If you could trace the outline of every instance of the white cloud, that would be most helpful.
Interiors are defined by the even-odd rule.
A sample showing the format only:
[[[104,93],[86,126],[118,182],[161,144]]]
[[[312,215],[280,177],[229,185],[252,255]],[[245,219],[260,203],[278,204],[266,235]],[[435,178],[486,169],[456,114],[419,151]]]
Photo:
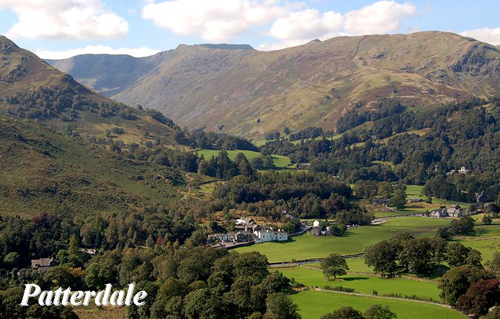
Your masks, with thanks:
[[[394,32],[401,29],[401,21],[403,17],[414,16],[417,14],[417,9],[414,4],[408,3],[400,4],[394,1],[379,1],[361,9],[348,12],[345,16],[345,24],[344,29],[347,34],[355,35],[376,34],[380,34]]]
[[[461,35],[468,37],[471,37],[484,42],[489,43],[493,45],[500,45],[500,27],[498,28],[491,29],[489,28],[485,28],[469,30],[462,32],[461,31]]]
[[[283,40],[276,43],[273,43],[267,42],[258,46],[256,50],[265,51],[269,51],[280,50],[285,48],[299,46],[307,43],[311,41],[310,39],[294,39],[292,40]]]
[[[308,9],[296,12],[291,12],[285,17],[277,19],[272,25],[268,34],[269,36],[279,40],[276,44],[267,42],[257,47],[260,50],[276,50],[292,46],[304,44],[315,38],[322,40],[328,39],[340,35],[356,35],[388,33],[397,31],[401,29],[401,20],[406,17],[413,16],[417,14],[416,6],[410,3],[400,4],[394,1],[379,1],[360,9],[348,12],[344,15],[331,11],[321,13],[314,9]]]
[[[269,35],[277,39],[286,40],[294,39],[296,41],[299,39],[307,39],[320,38],[330,34],[338,34],[343,22],[342,14],[331,11],[321,13],[314,9],[308,9],[302,11],[289,13],[287,17],[277,19],[273,24],[270,30]]]
[[[143,18],[150,20],[159,27],[169,30],[178,35],[200,35],[205,41],[218,42],[229,41],[238,35],[244,33],[252,27],[265,25],[273,21],[278,18],[286,16],[290,8],[296,6],[287,4],[281,6],[281,1],[273,0],[219,0],[215,1],[207,0],[174,0],[158,3],[151,3],[144,6],[142,14]]]
[[[6,34],[8,37],[15,38],[23,37],[36,39],[41,38],[60,40],[73,40],[86,39],[109,38],[117,37],[125,35],[128,30],[128,23],[114,12],[104,9],[100,0],[0,0],[0,9],[11,9],[17,16],[18,20]]]
[[[136,48],[124,48],[114,49],[108,46],[94,46],[90,45],[83,48],[65,50],[63,51],[56,51],[41,49],[36,50],[35,54],[44,59],[63,59],[72,57],[77,55],[88,54],[123,54],[130,55],[136,57],[141,57],[150,56],[155,54],[159,52],[159,50],[151,49],[146,47]]]

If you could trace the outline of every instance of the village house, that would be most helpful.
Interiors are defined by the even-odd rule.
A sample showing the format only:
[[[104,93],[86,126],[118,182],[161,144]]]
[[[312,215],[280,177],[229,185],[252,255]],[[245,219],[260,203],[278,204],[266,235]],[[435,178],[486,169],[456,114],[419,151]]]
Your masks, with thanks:
[[[257,226],[257,223],[251,218],[240,218],[235,221],[235,228],[236,230],[251,231],[253,232]]]
[[[313,223],[313,227],[319,227],[320,223],[320,221],[319,220],[315,220]]]
[[[445,218],[447,217],[458,218],[462,217],[465,213],[465,212],[459,205],[455,204],[456,205],[450,205],[450,207],[446,209],[446,206],[442,206],[438,209],[432,211],[431,210],[430,217],[439,218]]]
[[[445,206],[441,206],[440,208],[433,210],[430,213],[430,217],[437,218],[443,218],[448,217],[448,213],[446,208]]]
[[[51,258],[39,258],[41,259],[37,259],[31,260],[31,269],[36,270],[39,272],[44,272],[49,270],[58,265],[58,263],[55,259]]]
[[[462,208],[458,205],[451,205],[450,208],[447,209],[448,216],[454,218],[458,218],[463,216],[464,214],[464,212]]]

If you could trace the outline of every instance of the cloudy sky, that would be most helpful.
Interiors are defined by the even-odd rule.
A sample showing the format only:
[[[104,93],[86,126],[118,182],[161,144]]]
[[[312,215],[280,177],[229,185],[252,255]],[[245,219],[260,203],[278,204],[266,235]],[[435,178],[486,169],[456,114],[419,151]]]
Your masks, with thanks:
[[[150,0],[0,0],[0,33],[10,38],[23,47],[33,51],[43,58],[63,58],[78,54],[93,53],[130,54],[134,56],[147,56],[163,50],[173,49],[179,44],[214,43],[247,43],[260,50],[274,50],[305,43],[316,38],[325,39],[341,35],[352,35],[411,32],[433,30],[450,31],[469,36],[496,45],[500,45],[500,21],[497,16],[500,11],[500,0],[413,0],[408,1],[328,0]]]

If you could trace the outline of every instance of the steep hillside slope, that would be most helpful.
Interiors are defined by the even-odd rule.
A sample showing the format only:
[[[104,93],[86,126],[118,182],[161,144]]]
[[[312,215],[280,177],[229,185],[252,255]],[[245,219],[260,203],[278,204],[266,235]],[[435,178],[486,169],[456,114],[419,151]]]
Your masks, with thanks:
[[[467,99],[473,96],[488,96],[500,93],[500,51],[493,46],[451,33],[435,32],[422,32],[405,35],[380,35],[353,37],[339,37],[322,42],[314,41],[302,46],[271,52],[218,48],[203,46],[179,46],[176,50],[165,52],[155,56],[158,65],[138,78],[130,85],[116,94],[111,94],[112,98],[132,105],[139,104],[161,111],[178,123],[193,128],[207,127],[212,130],[222,130],[245,136],[260,136],[270,131],[281,130],[286,126],[295,131],[312,125],[334,130],[336,121],[357,103],[362,102],[369,108],[370,102],[386,98],[398,98],[402,103],[419,109]],[[92,75],[85,79],[95,78],[100,75]]]
[[[119,212],[131,207],[140,207],[162,203],[166,204],[178,196],[174,186],[184,184],[183,176],[176,171],[166,167],[143,162],[120,159],[112,153],[77,139],[53,132],[31,121],[0,117],[0,213],[10,215],[34,215],[43,212],[49,212],[63,206],[72,211],[83,214],[90,214],[98,212]]]
[[[121,134],[116,138],[127,143],[132,142],[140,142],[147,138],[161,138],[165,144],[175,144],[174,137],[175,132],[171,121],[155,116],[159,121],[154,119],[145,112],[108,99],[85,87],[77,82],[70,76],[55,69],[32,53],[19,47],[7,38],[0,36],[0,113],[36,120],[61,132],[71,131],[78,134],[93,137],[105,137],[109,131],[120,128]]]

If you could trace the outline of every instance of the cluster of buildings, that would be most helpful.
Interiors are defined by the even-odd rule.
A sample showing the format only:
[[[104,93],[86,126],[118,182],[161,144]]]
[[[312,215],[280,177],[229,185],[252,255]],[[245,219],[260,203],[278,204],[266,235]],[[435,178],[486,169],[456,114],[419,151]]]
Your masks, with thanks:
[[[445,218],[449,217],[454,218],[459,218],[463,216],[467,212],[458,205],[456,204],[454,205],[450,205],[450,207],[446,209],[446,206],[441,206],[440,208],[432,210],[429,215],[430,217],[437,218]]]
[[[235,232],[227,233],[221,233],[209,235],[208,242],[211,247],[220,247],[231,248],[251,244],[255,244],[274,241],[288,241],[288,234],[280,229],[275,230],[271,227],[263,226],[259,226],[252,218],[242,218],[235,221]]]
[[[331,226],[326,226],[323,231],[322,229],[320,220],[316,220],[312,222],[312,227],[309,228],[309,232],[314,236],[329,236],[333,235]],[[348,229],[352,229],[357,227],[360,225],[354,224],[350,224],[346,225],[347,230]]]

